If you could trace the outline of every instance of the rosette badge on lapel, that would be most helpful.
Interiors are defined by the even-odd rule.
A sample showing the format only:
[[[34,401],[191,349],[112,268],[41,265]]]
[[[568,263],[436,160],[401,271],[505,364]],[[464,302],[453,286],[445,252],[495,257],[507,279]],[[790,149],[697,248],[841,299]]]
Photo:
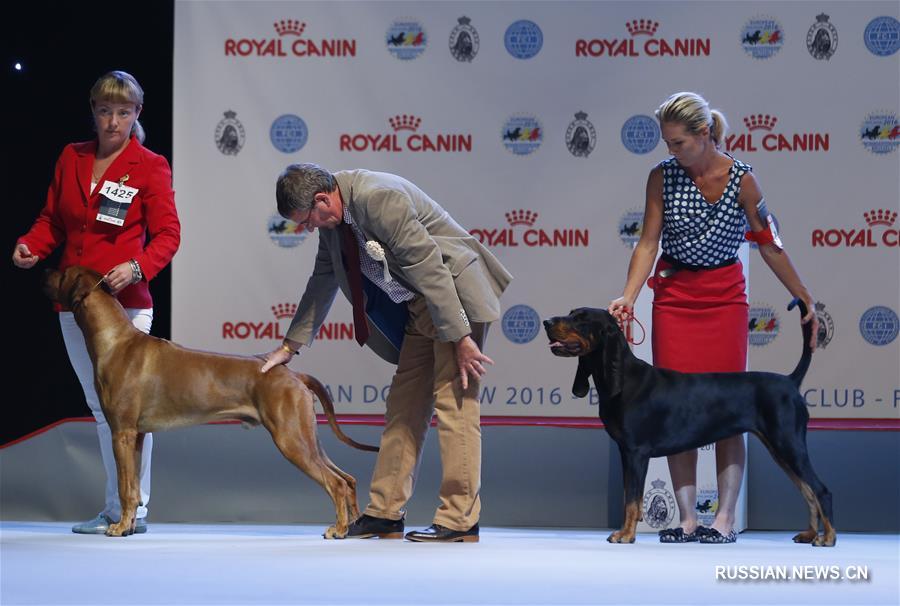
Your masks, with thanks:
[[[365,249],[368,255],[373,259],[383,264],[383,269],[385,282],[389,283],[392,281],[392,277],[389,271],[388,265],[383,247],[377,241],[371,240],[366,242]]]

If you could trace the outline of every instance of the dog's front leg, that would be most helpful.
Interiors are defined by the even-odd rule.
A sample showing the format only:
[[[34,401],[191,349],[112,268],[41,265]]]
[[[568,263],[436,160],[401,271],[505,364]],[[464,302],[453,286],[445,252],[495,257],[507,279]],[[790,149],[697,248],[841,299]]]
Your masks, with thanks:
[[[118,523],[111,524],[106,532],[106,536],[128,536],[134,532],[136,508],[139,500],[136,460],[141,456],[135,453],[138,441],[136,429],[117,429],[112,432],[112,440],[114,456],[116,463],[118,488],[120,500],[121,517]],[[143,434],[141,434],[141,446],[143,441]]]
[[[635,539],[636,527],[641,517],[643,489],[649,458],[620,448],[622,458],[625,495],[625,515],[622,528],[610,535],[607,540],[612,543],[633,543]]]

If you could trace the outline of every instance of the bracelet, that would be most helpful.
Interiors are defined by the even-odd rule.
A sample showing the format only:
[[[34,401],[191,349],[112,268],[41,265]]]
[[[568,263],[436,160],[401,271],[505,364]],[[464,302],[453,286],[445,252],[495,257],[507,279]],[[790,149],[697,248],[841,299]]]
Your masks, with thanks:
[[[132,258],[129,261],[133,274],[132,283],[133,284],[141,281],[143,277],[143,274],[139,264],[136,260]]]
[[[282,349],[293,356],[298,354],[299,352],[292,349],[286,344],[282,343],[281,348]]]

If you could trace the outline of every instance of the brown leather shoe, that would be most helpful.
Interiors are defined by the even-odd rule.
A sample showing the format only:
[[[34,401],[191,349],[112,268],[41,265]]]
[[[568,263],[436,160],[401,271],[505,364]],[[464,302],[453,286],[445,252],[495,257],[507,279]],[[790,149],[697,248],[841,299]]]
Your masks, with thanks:
[[[402,539],[404,528],[404,519],[394,520],[379,518],[363,514],[357,520],[350,524],[347,534],[345,538],[350,539],[356,538],[357,539],[377,538],[388,539]]]
[[[479,542],[479,527],[477,523],[467,531],[456,531],[437,524],[433,524],[429,527],[423,530],[409,532],[404,536],[407,540],[415,542]]]

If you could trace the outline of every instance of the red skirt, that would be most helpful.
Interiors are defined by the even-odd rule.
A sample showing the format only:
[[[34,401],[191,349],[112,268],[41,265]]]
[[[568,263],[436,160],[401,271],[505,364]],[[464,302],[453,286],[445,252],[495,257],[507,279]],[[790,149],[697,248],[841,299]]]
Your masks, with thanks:
[[[653,362],[655,366],[684,372],[724,372],[745,371],[747,366],[748,330],[749,314],[742,266],[740,262],[721,268],[697,271],[681,270],[666,278],[658,276],[660,271],[672,265],[660,258],[651,282],[654,290],[652,336]]]

